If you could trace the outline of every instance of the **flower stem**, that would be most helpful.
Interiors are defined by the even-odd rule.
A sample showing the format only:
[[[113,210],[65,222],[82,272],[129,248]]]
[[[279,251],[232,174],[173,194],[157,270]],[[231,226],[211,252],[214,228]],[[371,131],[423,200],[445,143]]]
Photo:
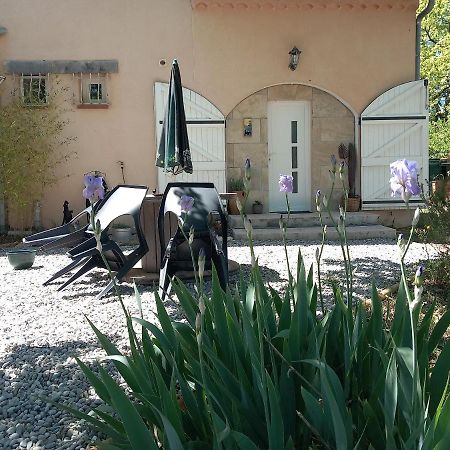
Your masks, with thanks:
[[[280,224],[282,235],[283,243],[285,254],[288,276],[289,290],[291,295],[292,301],[292,306],[294,306],[294,290],[292,273],[291,272],[289,260],[287,248],[287,242],[286,233],[290,218],[290,214],[291,212],[289,200],[287,192],[286,191],[285,196],[288,214],[287,220],[285,223],[282,216],[280,218]]]
[[[413,301],[408,285],[405,266],[404,259],[408,250],[410,246],[415,227],[412,225],[408,240],[406,245],[404,249],[401,254],[400,261],[400,265],[402,277],[402,280],[407,297],[408,303],[408,307],[411,331],[413,362],[412,404],[412,414],[413,418],[415,417],[416,405],[416,399],[415,390],[417,383],[417,351],[415,323],[412,305]]]
[[[322,213],[320,209],[319,214],[319,218],[322,231],[322,239],[318,257],[317,259],[318,277],[319,299],[320,299],[322,315],[324,315],[325,311],[323,297],[321,279],[321,271],[320,264],[325,242],[325,227],[323,222]]]
[[[91,224],[96,242],[96,245],[103,262],[108,272],[111,281],[112,281],[115,292],[123,308],[125,311],[125,307],[117,285],[115,277],[112,272],[110,265],[106,258],[102,249],[101,238],[101,230],[98,231],[95,222],[95,218],[94,205],[91,201],[91,212],[90,216],[91,220]]]

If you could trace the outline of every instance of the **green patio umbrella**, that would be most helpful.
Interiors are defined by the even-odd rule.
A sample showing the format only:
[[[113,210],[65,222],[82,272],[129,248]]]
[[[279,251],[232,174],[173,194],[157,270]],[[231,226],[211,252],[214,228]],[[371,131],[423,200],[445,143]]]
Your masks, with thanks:
[[[175,175],[183,172],[192,173],[193,169],[189,144],[186,121],[183,98],[181,78],[177,61],[175,59],[173,62],[169,87],[168,99],[160,142],[156,157],[156,166],[163,168],[165,172],[169,172]]]

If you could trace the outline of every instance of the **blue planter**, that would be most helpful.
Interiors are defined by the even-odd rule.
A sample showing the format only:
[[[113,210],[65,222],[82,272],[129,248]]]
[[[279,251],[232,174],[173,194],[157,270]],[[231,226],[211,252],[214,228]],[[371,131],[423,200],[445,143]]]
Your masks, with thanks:
[[[15,249],[7,251],[8,260],[12,267],[18,270],[30,268],[33,264],[35,259],[36,254],[36,250],[32,249]]]

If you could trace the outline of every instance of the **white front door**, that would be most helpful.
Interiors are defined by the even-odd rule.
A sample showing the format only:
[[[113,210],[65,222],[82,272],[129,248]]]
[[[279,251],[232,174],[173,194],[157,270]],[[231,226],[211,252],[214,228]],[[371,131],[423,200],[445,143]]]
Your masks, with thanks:
[[[274,212],[287,211],[285,194],[280,192],[278,183],[280,175],[292,175],[294,183],[294,192],[288,195],[291,211],[311,211],[310,139],[311,121],[310,103],[305,101],[281,101],[268,103],[268,140],[269,172],[269,211]]]

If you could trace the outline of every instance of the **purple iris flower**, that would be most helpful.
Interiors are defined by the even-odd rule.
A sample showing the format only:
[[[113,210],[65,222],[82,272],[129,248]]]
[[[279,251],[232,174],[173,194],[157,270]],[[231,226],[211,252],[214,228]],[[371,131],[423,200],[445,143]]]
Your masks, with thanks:
[[[390,164],[391,177],[390,180],[391,194],[393,197],[400,195],[405,202],[407,203],[412,195],[416,195],[420,194],[420,188],[418,182],[418,165],[416,161],[409,161],[405,159],[403,160],[398,160]]]
[[[181,212],[188,213],[191,211],[194,204],[194,198],[190,196],[184,195],[180,198],[180,204]]]
[[[419,265],[416,271],[416,277],[422,277],[424,273],[425,268],[424,267],[423,265]]]
[[[88,199],[92,202],[98,199],[103,199],[104,197],[103,177],[90,175],[85,175],[84,180],[85,188],[82,193],[84,198]]]
[[[280,175],[279,184],[280,192],[291,193],[293,192],[293,177],[290,175]]]

